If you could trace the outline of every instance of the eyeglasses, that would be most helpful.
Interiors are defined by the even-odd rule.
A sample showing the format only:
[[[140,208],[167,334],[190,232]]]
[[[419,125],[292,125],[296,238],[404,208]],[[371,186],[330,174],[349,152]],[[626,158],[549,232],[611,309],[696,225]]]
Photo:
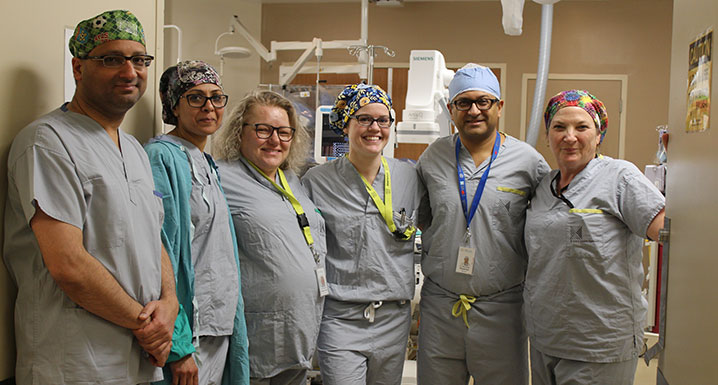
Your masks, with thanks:
[[[379,127],[384,128],[389,128],[394,120],[388,116],[383,116],[375,119],[370,115],[365,115],[363,114],[349,117],[355,119],[360,126],[365,127],[370,127],[375,121]]]
[[[481,111],[486,111],[492,108],[495,103],[499,102],[499,99],[485,98],[480,98],[475,100],[467,99],[459,99],[454,101],[453,104],[457,110],[462,111],[467,111],[471,109],[472,105],[476,104],[477,108]]]
[[[150,55],[136,55],[132,56],[112,55],[104,55],[100,56],[88,56],[83,59],[102,61],[104,66],[110,68],[115,68],[123,66],[128,59],[136,69],[143,69],[150,66],[152,61],[154,57]]]
[[[206,104],[208,99],[215,108],[222,108],[226,106],[228,101],[228,95],[222,94],[216,94],[208,97],[204,95],[195,93],[190,93],[179,97],[186,99],[189,106],[195,108],[203,108]]]
[[[251,125],[255,126],[255,130],[256,136],[260,139],[269,139],[273,134],[276,130],[279,140],[283,142],[288,142],[292,140],[295,132],[295,128],[291,127],[283,126],[276,127],[271,125],[262,123],[258,123],[254,124],[244,123],[244,125]]]

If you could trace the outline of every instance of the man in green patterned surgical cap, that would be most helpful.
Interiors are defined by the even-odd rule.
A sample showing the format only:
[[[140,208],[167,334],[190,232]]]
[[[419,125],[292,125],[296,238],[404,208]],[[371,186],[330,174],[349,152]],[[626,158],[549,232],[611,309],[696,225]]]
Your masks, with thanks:
[[[17,357],[16,384],[138,384],[161,380],[163,366],[170,351],[172,334],[178,309],[171,263],[161,243],[162,194],[156,192],[147,156],[137,139],[119,129],[126,112],[135,105],[145,91],[149,65],[154,57],[147,54],[143,27],[131,12],[115,10],[106,12],[79,23],[69,44],[76,89],[72,100],[23,128],[13,142],[8,159],[9,191],[6,204],[4,258],[18,291],[15,308]]]
[[[142,96],[146,88],[148,68],[154,58],[147,54],[143,28],[133,13],[123,10],[108,11],[79,23],[69,43],[69,48],[74,57],[72,60],[73,72],[77,87],[74,97],[68,108],[75,112],[80,111],[97,121],[103,126],[108,125],[116,128],[123,119],[125,114]],[[116,131],[108,134],[116,141]]]
[[[106,42],[114,40],[129,40],[136,41],[145,46],[145,38],[142,26],[136,17],[131,12],[123,10],[115,10],[111,11],[107,11],[93,18],[82,21],[78,24],[72,37],[69,43],[70,50],[74,57],[81,58],[86,58],[94,48]]]

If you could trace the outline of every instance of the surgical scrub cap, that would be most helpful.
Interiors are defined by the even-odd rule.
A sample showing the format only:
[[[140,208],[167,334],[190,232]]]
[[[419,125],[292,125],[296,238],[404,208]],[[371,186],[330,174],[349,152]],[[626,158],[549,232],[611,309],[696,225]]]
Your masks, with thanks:
[[[128,40],[137,41],[146,47],[144,31],[141,24],[137,18],[130,12],[125,10],[115,10],[111,11],[107,11],[95,17],[80,22],[75,29],[74,33],[69,42],[69,49],[73,56],[79,58],[85,58],[96,47],[106,42],[114,40]]]
[[[586,111],[592,118],[600,135],[600,143],[604,139],[607,129],[607,112],[603,103],[587,91],[583,90],[567,90],[559,93],[550,99],[546,108],[544,116],[546,130],[548,131],[551,121],[557,112],[562,108],[572,106],[578,107]]]
[[[222,88],[220,76],[212,66],[202,61],[196,60],[190,61],[183,61],[174,66],[167,68],[161,76],[159,90],[163,108],[163,121],[168,124],[177,125],[177,118],[173,112],[181,96],[188,90],[195,86],[208,83],[215,84]]]
[[[391,99],[387,93],[377,85],[368,85],[360,83],[348,86],[338,95],[334,105],[329,116],[330,126],[336,133],[341,135],[350,117],[359,109],[371,103],[380,103],[385,105],[390,111],[392,107],[392,103]]]
[[[464,92],[471,91],[480,91],[488,93],[501,100],[500,87],[499,82],[494,73],[487,67],[472,63],[469,63],[457,71],[450,83],[448,87],[449,91],[449,100],[453,102],[456,96]]]

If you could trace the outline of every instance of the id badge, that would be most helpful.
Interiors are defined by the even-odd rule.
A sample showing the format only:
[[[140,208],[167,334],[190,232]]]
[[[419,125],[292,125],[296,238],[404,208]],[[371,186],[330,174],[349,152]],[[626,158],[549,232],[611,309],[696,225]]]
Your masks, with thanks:
[[[325,269],[323,268],[317,268],[316,270],[315,268],[316,277],[318,285],[320,297],[323,297],[329,294],[328,285],[326,280],[326,276]]]
[[[458,252],[456,264],[456,272],[461,274],[472,275],[473,271],[475,249],[471,247],[460,247]]]

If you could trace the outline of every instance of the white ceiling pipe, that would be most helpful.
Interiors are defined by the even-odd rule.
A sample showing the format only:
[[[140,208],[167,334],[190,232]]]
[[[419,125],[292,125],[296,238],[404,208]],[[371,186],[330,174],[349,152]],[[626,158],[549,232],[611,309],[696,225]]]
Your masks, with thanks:
[[[542,119],[546,88],[548,77],[550,58],[553,9],[553,4],[560,0],[533,0],[534,2],[542,4],[542,12],[540,42],[537,76],[534,96],[534,100],[531,112],[529,126],[527,131],[526,142],[535,147],[537,141],[540,123]]]

